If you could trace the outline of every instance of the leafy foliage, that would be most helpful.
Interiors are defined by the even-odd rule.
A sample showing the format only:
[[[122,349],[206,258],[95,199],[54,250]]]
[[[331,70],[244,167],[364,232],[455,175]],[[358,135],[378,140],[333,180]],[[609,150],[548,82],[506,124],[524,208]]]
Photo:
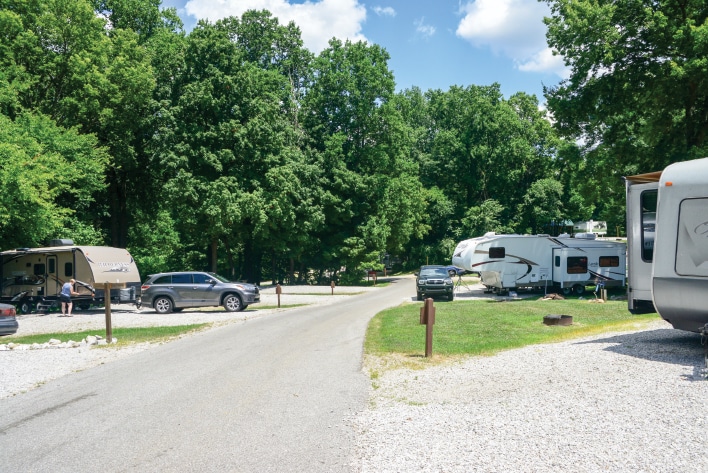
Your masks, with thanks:
[[[607,219],[610,229],[623,227],[624,190],[621,176],[661,168],[669,162],[704,155],[708,115],[706,5],[698,0],[636,1],[632,2],[548,0],[553,15],[547,19],[549,44],[564,56],[573,72],[569,80],[545,91],[555,128],[535,97],[520,92],[505,99],[498,84],[454,86],[445,91],[412,89],[396,92],[388,52],[376,44],[333,41],[317,56],[305,49],[296,24],[281,25],[268,11],[251,11],[213,23],[202,21],[187,35],[174,9],[162,9],[160,0],[0,0],[0,243],[3,248],[44,245],[49,238],[69,238],[83,244],[106,244],[129,248],[144,274],[163,270],[211,269],[235,279],[288,281],[357,280],[368,269],[382,269],[385,258],[401,268],[448,262],[456,241],[489,232],[549,232],[548,224],[565,220]]]

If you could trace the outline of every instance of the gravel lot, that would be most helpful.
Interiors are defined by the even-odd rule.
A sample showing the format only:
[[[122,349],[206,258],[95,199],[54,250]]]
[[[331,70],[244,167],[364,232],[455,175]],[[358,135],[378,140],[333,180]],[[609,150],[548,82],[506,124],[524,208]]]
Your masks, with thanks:
[[[456,363],[419,370],[402,369],[378,373],[376,359],[367,360],[367,368],[374,373],[370,398],[371,407],[357,419],[357,455],[361,472],[611,472],[689,472],[708,471],[708,456],[705,451],[708,428],[708,382],[705,377],[703,353],[699,335],[672,329],[662,320],[640,331],[608,334],[560,343],[530,346],[489,357],[475,357]]]
[[[354,472],[560,472],[685,472],[708,471],[708,456],[705,451],[708,428],[708,384],[699,335],[671,329],[665,322],[658,320],[647,327],[628,332],[607,334],[567,342],[531,346],[488,357],[476,357],[419,370],[407,369],[384,370],[377,358],[366,358],[364,368],[372,377],[369,408],[350,419],[357,436]],[[147,344],[122,348],[89,348],[0,351],[0,399],[20,393],[50,380],[151,347]],[[112,310],[113,327],[212,322],[216,325],[238,323],[285,309],[252,309],[239,313],[228,313],[218,309],[161,316],[152,311],[118,306]],[[95,328],[100,336],[105,330],[104,312],[76,312],[73,318],[31,315],[20,318],[20,334]],[[336,288],[334,297],[329,287],[283,287],[282,304],[331,304],[351,296],[344,293],[376,289]],[[278,304],[274,288],[264,288],[260,307]],[[474,286],[472,291],[463,291],[457,298],[486,297]]]

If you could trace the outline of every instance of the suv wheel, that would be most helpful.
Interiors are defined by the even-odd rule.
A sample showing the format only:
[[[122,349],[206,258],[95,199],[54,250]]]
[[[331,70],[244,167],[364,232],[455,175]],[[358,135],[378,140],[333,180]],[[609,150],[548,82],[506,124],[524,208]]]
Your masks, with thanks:
[[[172,302],[169,298],[162,296],[164,297],[159,297],[152,303],[157,313],[162,314],[166,314],[172,312],[173,308]]]
[[[242,311],[245,307],[242,302],[239,296],[233,294],[229,294],[224,298],[223,302],[223,306],[227,311],[231,312]]]

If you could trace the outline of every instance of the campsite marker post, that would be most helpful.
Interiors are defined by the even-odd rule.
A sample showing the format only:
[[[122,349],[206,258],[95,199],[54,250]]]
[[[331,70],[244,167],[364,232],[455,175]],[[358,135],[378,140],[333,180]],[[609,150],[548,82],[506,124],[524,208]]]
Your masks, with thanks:
[[[106,331],[106,339],[108,343],[112,343],[112,331],[111,310],[110,283],[106,282],[104,285],[104,297],[105,309]]]
[[[280,298],[282,291],[282,289],[280,285],[278,284],[276,284],[277,303],[279,309],[281,306]]]
[[[331,295],[335,294],[334,293],[334,289],[336,284],[335,285],[335,281],[331,281],[331,285],[330,283],[331,289]]]
[[[432,348],[433,326],[435,322],[435,309],[432,298],[427,298],[420,310],[420,323],[426,325],[426,332],[425,355],[426,358],[432,356]]]

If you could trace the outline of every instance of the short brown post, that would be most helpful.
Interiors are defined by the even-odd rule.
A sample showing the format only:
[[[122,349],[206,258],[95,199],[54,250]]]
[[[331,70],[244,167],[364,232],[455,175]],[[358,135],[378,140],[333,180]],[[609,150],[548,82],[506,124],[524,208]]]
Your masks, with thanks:
[[[282,289],[280,285],[278,284],[276,285],[276,289],[278,308],[282,307],[281,306],[281,301],[280,303],[281,298],[280,298],[282,291]]]
[[[334,294],[334,290],[335,286],[336,285],[334,281],[331,281],[331,285],[330,283],[331,288],[331,292],[332,296]]]
[[[107,343],[112,343],[112,331],[111,308],[111,286],[108,282],[104,284],[104,298],[105,310],[106,332],[106,339]]]
[[[435,322],[435,309],[432,298],[427,298],[420,310],[420,323],[426,325],[426,334],[425,357],[432,357],[432,352],[433,326]]]

